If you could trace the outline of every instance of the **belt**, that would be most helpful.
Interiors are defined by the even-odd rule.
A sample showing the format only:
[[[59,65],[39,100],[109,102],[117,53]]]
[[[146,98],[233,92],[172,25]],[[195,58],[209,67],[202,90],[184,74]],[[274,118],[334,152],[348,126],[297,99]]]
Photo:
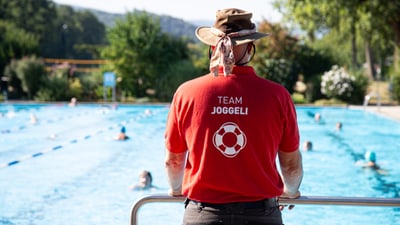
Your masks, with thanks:
[[[253,209],[260,208],[270,208],[277,207],[278,203],[276,198],[270,198],[261,200],[257,201],[251,202],[246,202],[226,203],[217,204],[215,203],[209,203],[197,201],[189,199],[185,200],[189,203],[202,207],[207,207],[218,208],[218,209],[234,207],[235,208]]]

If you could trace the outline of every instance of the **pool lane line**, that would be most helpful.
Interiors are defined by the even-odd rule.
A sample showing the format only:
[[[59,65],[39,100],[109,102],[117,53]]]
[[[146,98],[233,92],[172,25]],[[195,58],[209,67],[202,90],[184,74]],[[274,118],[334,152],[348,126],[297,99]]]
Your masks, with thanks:
[[[0,130],[0,134],[6,134],[23,130],[29,127],[33,127],[38,125],[42,123],[41,122],[42,120],[39,120],[40,121],[34,124],[29,122],[27,124],[18,126],[13,128],[9,129]],[[68,119],[72,119],[75,117],[81,116],[87,114],[89,114],[89,111],[85,111],[83,112],[77,113],[72,115],[68,115],[64,117],[59,117],[55,119],[51,119],[43,120],[45,123],[51,123],[60,121]]]
[[[29,155],[24,156],[17,160],[14,160],[7,163],[0,164],[0,168],[3,168],[15,165],[23,161],[33,158],[38,157],[52,151],[55,151],[60,149],[64,146],[58,145],[46,150]]]
[[[138,115],[137,116],[127,120],[125,120],[113,126],[110,126],[106,129],[103,128],[96,131],[91,134],[85,135],[80,138],[76,139],[77,138],[68,141],[65,143],[66,145],[70,144],[78,143],[79,141],[83,141],[89,139],[97,134],[104,132],[106,130],[111,130],[115,128],[122,126],[120,125],[125,125],[133,121],[152,116],[158,114],[161,110],[162,109],[154,111],[150,114],[146,113],[142,113]],[[36,153],[24,156],[16,160],[11,161],[7,163],[0,164],[0,169],[18,164],[21,162],[31,159],[44,155],[50,152],[56,151],[62,149],[65,145],[58,145],[53,147],[52,147]]]

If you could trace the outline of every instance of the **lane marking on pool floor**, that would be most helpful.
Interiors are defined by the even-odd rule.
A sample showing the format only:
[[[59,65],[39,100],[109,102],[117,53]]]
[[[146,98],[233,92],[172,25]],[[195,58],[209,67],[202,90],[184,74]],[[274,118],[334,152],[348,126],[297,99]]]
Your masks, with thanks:
[[[115,125],[111,126],[110,126],[106,129],[103,128],[96,131],[91,134],[85,135],[79,138],[76,138],[68,141],[63,144],[55,146],[33,154],[30,154],[23,156],[16,160],[11,161],[7,163],[0,164],[0,169],[3,168],[12,166],[18,164],[23,161],[30,159],[36,158],[50,152],[56,151],[61,149],[65,147],[64,146],[77,143],[80,141],[83,141],[91,138],[91,137],[101,133],[107,130],[111,130],[120,126],[129,124],[130,122],[149,117],[157,114],[166,109],[158,109],[160,110],[151,111],[151,113],[150,113],[146,111],[130,119],[122,121]]]

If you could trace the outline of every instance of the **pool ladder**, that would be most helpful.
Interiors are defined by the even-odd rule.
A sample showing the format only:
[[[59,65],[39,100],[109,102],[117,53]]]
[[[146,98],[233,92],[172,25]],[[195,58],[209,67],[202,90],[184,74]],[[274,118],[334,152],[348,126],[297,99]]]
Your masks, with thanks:
[[[377,100],[376,104],[378,108],[379,111],[381,104],[381,98],[379,94],[380,93],[369,93],[368,95],[364,96],[364,98],[363,107],[365,111],[365,109],[368,105],[369,101],[372,97],[375,97]]]
[[[356,197],[336,197],[314,196],[301,196],[300,198],[294,199],[280,199],[279,203],[283,205],[293,204],[294,205],[336,205],[359,206],[368,206],[391,207],[400,207],[400,198],[378,198]],[[132,205],[131,212],[130,221],[130,225],[137,225],[137,215],[139,208],[143,205],[147,203],[157,202],[158,203],[162,202],[177,203],[183,203],[186,197],[172,197],[168,195],[148,195],[150,196],[145,196],[139,199]]]

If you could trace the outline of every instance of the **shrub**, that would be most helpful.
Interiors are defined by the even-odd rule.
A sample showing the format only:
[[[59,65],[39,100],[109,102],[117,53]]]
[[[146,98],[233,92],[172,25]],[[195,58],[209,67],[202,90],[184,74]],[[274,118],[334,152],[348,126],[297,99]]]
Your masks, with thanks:
[[[303,94],[295,92],[294,94],[293,92],[292,96],[291,94],[293,102],[296,104],[303,104],[307,103],[307,102]]]
[[[393,76],[392,79],[392,91],[393,97],[399,104],[400,102],[400,74]]]
[[[363,70],[359,70],[353,72],[355,79],[352,83],[353,89],[351,96],[348,100],[348,103],[355,104],[362,104],[364,100],[365,94],[366,96],[367,89],[369,85],[369,78],[364,74]]]
[[[68,100],[68,98],[66,95],[66,93],[68,89],[68,81],[66,78],[54,76],[52,76],[48,78],[50,79],[46,79],[43,86],[42,87],[38,92],[35,97],[35,100],[44,101],[53,101]]]
[[[66,97],[72,98],[70,97],[75,97],[79,99],[81,99],[83,91],[82,89],[82,85],[79,79],[77,78],[69,81],[69,96]]]
[[[369,82],[368,78],[360,71],[355,71],[351,72],[355,75],[352,75],[342,67],[336,65],[329,71],[324,73],[321,79],[321,93],[330,98],[335,98],[341,101],[349,103],[356,104],[362,103],[368,86]]]
[[[293,88],[297,80],[298,75],[300,70],[298,63],[291,60],[281,59],[264,59],[263,61],[258,63],[259,64],[254,65],[255,69],[260,76],[278,83],[282,85],[291,93],[293,93]]]
[[[26,95],[30,100],[38,92],[40,88],[46,74],[45,67],[42,61],[34,56],[30,56],[17,60],[12,60],[10,64],[6,67],[5,72],[10,79],[10,83],[9,84],[13,90],[22,91],[24,95]]]
[[[352,85],[355,80],[355,77],[350,75],[343,67],[338,67],[340,66],[334,65],[330,71],[324,73],[322,77],[321,84],[321,92],[325,95],[330,98],[337,98],[341,100],[346,100],[350,98],[353,90],[353,85]]]

